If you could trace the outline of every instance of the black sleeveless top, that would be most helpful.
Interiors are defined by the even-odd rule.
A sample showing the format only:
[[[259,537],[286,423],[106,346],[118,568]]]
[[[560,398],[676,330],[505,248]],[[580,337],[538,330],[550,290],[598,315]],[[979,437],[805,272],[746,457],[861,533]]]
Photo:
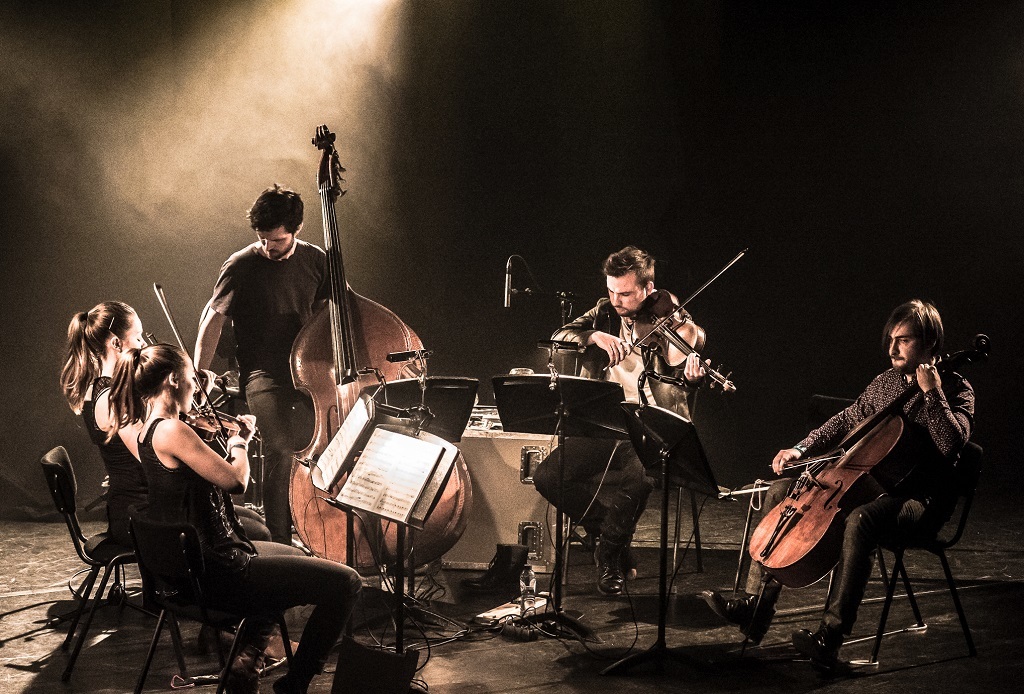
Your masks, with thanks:
[[[107,501],[108,532],[116,543],[128,546],[132,545],[127,529],[129,508],[134,505],[141,510],[146,507],[148,486],[143,467],[119,437],[115,435],[111,441],[106,441],[107,433],[96,424],[95,401],[104,391],[109,390],[111,378],[101,375],[92,382],[92,399],[83,402],[82,414],[90,439],[98,447],[109,482]]]
[[[197,530],[208,572],[215,574],[233,574],[245,570],[251,557],[257,554],[238,521],[229,494],[184,465],[175,469],[165,467],[159,460],[152,443],[154,431],[164,419],[156,419],[140,442],[139,453],[149,486],[148,517],[161,522],[192,524]]]

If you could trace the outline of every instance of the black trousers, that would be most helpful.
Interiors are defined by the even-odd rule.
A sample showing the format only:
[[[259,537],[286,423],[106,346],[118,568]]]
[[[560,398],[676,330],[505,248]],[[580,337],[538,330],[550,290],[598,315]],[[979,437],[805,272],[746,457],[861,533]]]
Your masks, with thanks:
[[[571,437],[566,439],[565,452],[558,447],[540,464],[534,474],[535,487],[541,495],[573,520],[583,525],[589,534],[600,535],[606,543],[616,546],[624,544],[631,539],[639,518],[645,508],[654,484],[629,441],[598,440]]]
[[[262,436],[264,459],[263,500],[267,526],[274,542],[290,544],[292,520],[289,505],[289,487],[294,450],[303,444],[297,442],[306,427],[302,425],[309,420],[309,400],[293,388],[290,377],[272,376],[261,372],[248,376],[245,385],[245,396],[248,407],[257,420],[257,425]]]
[[[877,499],[862,505],[853,510],[846,520],[839,562],[834,571],[832,598],[822,618],[822,624],[849,635],[855,622],[873,566],[876,548],[880,545],[889,546],[932,537],[938,532],[944,521],[944,516],[920,501],[896,496],[884,495]],[[784,478],[773,482],[765,496],[762,507],[763,511],[771,510],[785,499],[794,479]],[[748,593],[757,594],[765,571],[759,562],[751,562],[746,589]]]
[[[352,568],[336,562],[307,556],[299,549],[271,542],[254,542],[259,556],[252,557],[244,573],[220,577],[210,570],[204,588],[210,605],[243,611],[255,606],[277,611],[304,605],[313,605],[314,609],[305,626],[289,672],[289,678],[303,688],[322,670],[328,656],[344,629],[361,590],[361,578]]]

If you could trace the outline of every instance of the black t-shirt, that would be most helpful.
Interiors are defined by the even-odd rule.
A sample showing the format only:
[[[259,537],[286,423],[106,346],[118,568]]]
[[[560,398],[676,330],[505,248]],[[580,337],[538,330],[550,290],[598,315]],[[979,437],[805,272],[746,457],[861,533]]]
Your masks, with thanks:
[[[237,343],[237,357],[243,381],[254,372],[263,372],[280,377],[288,377],[290,352],[295,338],[303,325],[309,320],[317,303],[329,295],[329,280],[325,252],[320,248],[297,239],[294,253],[287,260],[273,261],[259,254],[256,243],[233,254],[225,261],[214,289],[212,304],[214,310],[232,319]]]

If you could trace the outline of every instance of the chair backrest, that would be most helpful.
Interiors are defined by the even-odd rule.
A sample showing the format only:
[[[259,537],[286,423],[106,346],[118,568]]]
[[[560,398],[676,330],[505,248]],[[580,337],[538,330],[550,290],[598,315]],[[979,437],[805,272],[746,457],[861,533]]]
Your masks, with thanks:
[[[46,481],[56,508],[64,518],[79,556],[88,563],[92,562],[85,556],[84,545],[86,539],[80,525],[76,511],[77,480],[68,454],[64,446],[57,446],[43,455],[40,461]]]
[[[154,599],[158,602],[169,601],[181,604],[200,604],[202,600],[201,580],[205,567],[198,535],[194,527],[183,523],[163,523],[147,518],[133,509],[129,518],[129,530],[142,576],[147,601]]]
[[[983,458],[983,449],[977,444],[969,441],[962,450],[954,466],[953,479],[959,498],[957,524],[953,535],[946,539],[941,539],[937,542],[945,548],[955,545],[960,539],[965,529],[979,481]]]
[[[76,514],[77,480],[68,454],[64,446],[57,446],[48,451],[41,459],[41,465],[57,510],[62,514]]]

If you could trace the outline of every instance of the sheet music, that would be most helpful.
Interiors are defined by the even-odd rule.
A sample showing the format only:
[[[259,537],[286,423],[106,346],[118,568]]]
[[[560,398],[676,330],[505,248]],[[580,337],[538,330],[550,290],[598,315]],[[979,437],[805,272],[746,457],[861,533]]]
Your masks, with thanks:
[[[338,501],[350,507],[371,512],[377,515],[406,523],[415,505],[445,449],[440,445],[378,427],[374,431],[337,497]]]
[[[327,492],[337,479],[348,457],[360,436],[369,422],[369,406],[366,400],[360,398],[347,416],[339,430],[329,443],[311,471],[311,480],[314,486]]]

